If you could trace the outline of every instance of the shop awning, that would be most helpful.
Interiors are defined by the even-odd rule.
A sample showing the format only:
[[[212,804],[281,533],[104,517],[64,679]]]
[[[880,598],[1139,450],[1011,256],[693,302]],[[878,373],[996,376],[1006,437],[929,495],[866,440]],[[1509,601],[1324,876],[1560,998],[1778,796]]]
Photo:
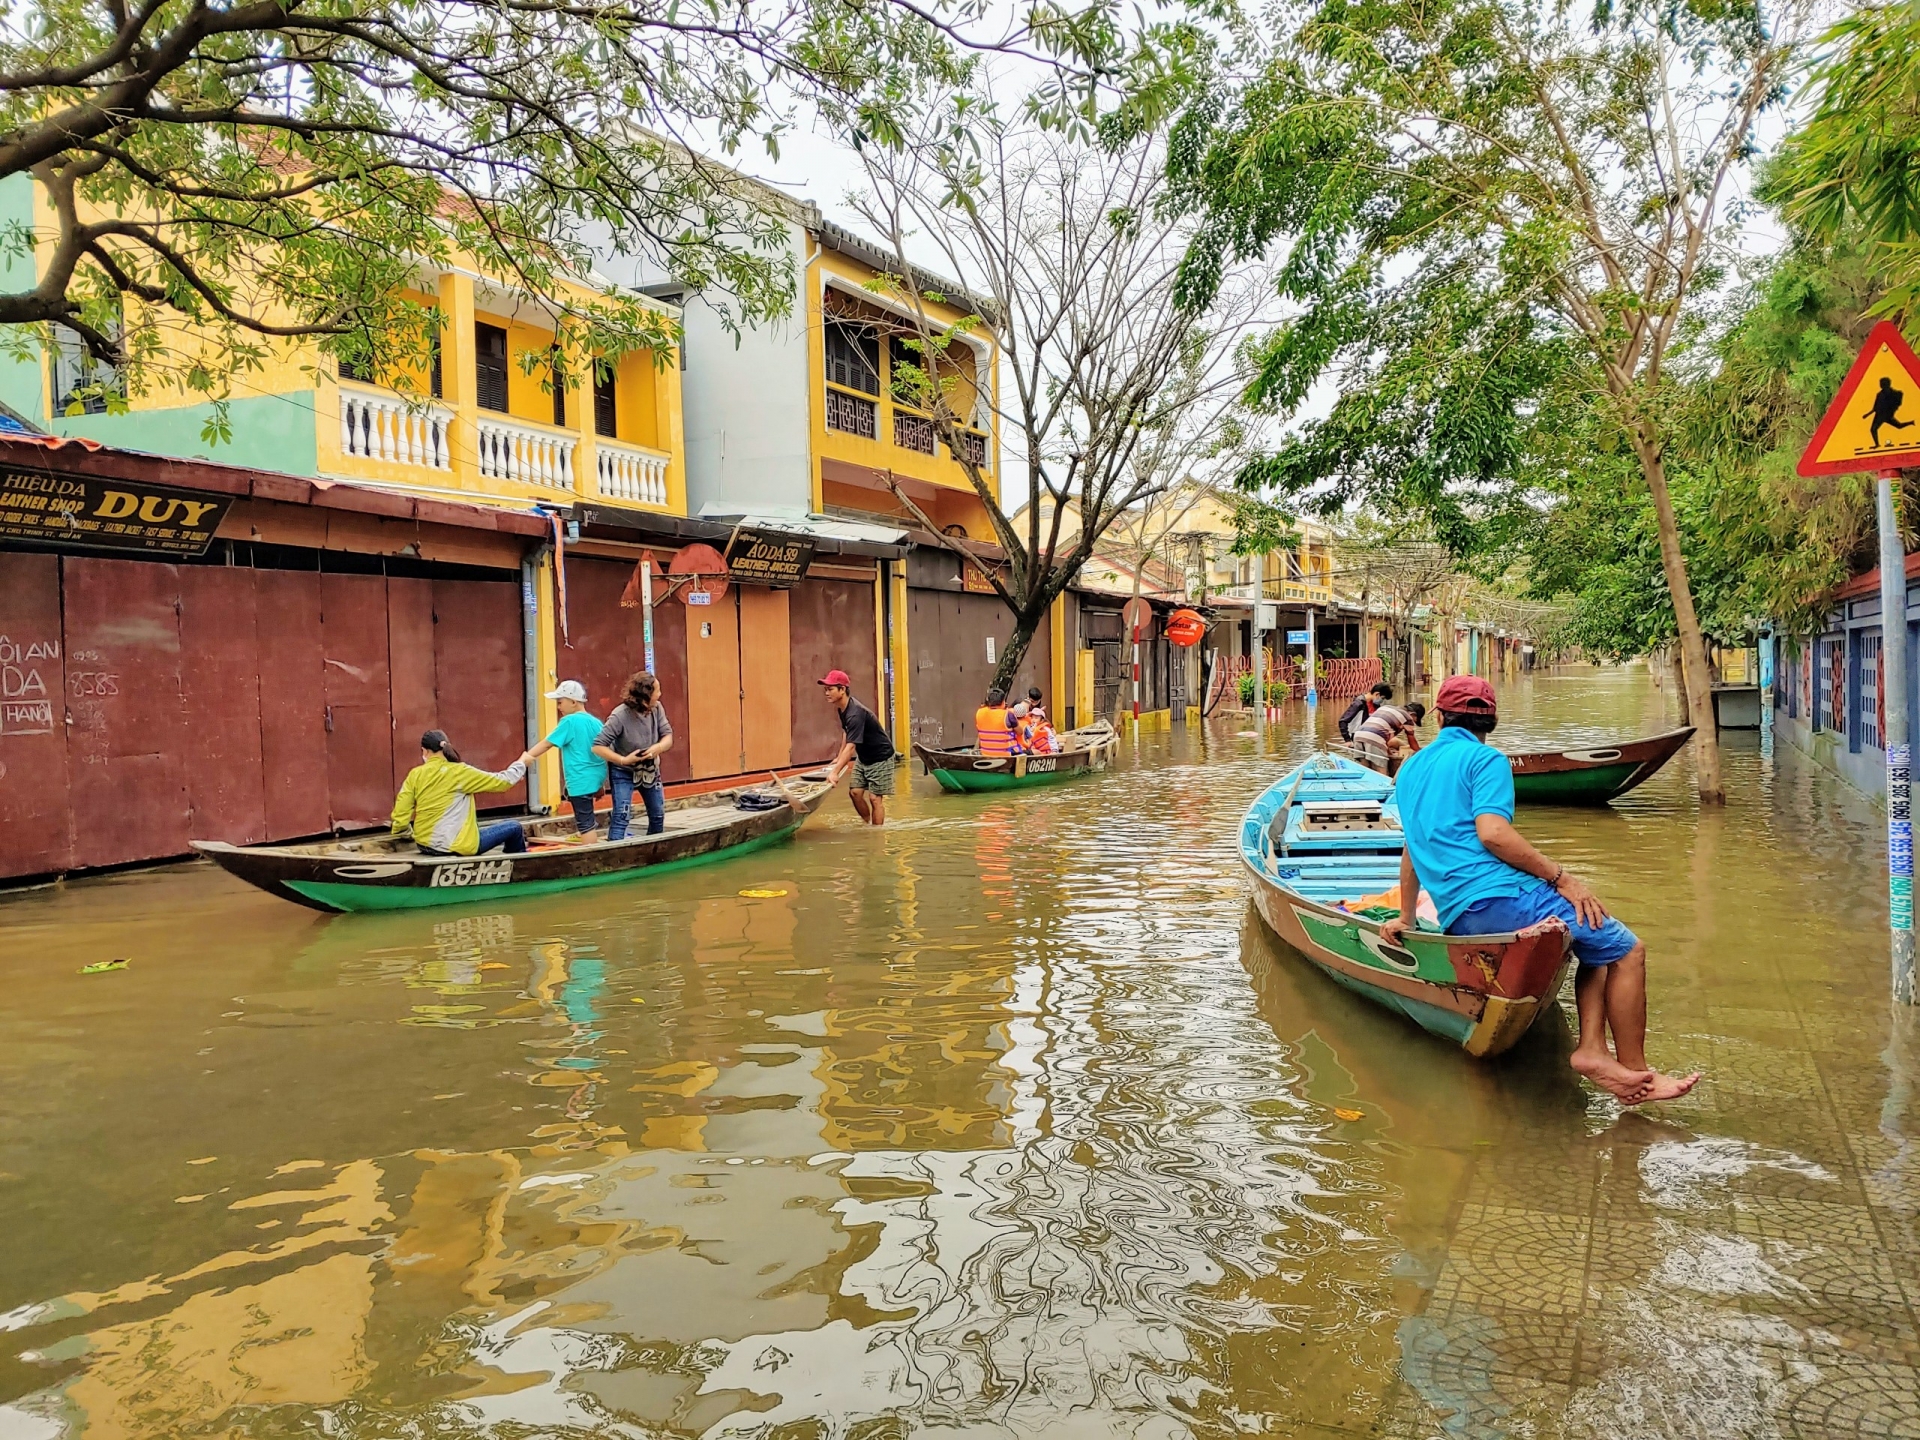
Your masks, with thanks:
[[[572,507],[571,518],[592,538],[674,547],[697,541],[722,548],[737,526],[812,538],[816,556],[848,556],[873,559],[903,559],[911,549],[903,529],[826,517],[752,513],[722,516],[678,517],[603,505],[582,503]]]

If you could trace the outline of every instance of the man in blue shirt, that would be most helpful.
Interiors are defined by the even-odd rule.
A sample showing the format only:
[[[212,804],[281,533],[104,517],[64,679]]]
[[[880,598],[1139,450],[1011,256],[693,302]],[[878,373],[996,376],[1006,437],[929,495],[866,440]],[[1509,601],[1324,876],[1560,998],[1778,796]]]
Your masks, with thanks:
[[[1438,739],[1403,762],[1397,777],[1397,797],[1405,844],[1400,882],[1401,916],[1381,925],[1383,938],[1397,942],[1411,926],[1423,881],[1443,930],[1452,934],[1494,934],[1518,931],[1555,917],[1572,933],[1580,1038],[1571,1060],[1574,1070],[1630,1105],[1676,1098],[1693,1089],[1699,1074],[1676,1078],[1655,1072],[1646,1062],[1645,946],[1622,922],[1611,917],[1591,888],[1534,848],[1513,826],[1514,792],[1510,761],[1483,741],[1498,722],[1493,688],[1477,676],[1456,676],[1444,681],[1435,700],[1443,724]]]

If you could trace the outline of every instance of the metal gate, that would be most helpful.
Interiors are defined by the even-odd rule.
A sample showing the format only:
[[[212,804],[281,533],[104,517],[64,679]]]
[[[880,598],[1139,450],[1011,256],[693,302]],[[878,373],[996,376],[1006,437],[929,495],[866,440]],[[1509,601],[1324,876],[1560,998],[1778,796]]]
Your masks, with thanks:
[[[1096,716],[1111,720],[1117,716],[1125,701],[1125,694],[1131,678],[1130,662],[1121,641],[1096,641],[1091,647],[1095,656],[1095,702]]]
[[[0,693],[0,840],[0,878],[168,858],[185,852],[190,837],[253,843],[381,822],[390,811],[394,789],[416,759],[425,720],[447,729],[468,758],[488,768],[505,767],[525,745],[519,586],[512,580],[389,579],[385,574],[274,570],[0,552],[0,657]],[[486,799],[502,807],[525,804],[524,787]]]

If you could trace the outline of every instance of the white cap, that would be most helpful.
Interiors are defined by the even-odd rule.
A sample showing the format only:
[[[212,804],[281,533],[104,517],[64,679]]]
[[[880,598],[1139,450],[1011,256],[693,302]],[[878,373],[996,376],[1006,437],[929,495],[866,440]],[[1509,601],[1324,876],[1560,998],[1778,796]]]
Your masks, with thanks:
[[[547,692],[545,698],[558,700],[563,699],[585,704],[588,698],[587,692],[582,683],[574,680],[567,680],[559,683],[555,689]]]

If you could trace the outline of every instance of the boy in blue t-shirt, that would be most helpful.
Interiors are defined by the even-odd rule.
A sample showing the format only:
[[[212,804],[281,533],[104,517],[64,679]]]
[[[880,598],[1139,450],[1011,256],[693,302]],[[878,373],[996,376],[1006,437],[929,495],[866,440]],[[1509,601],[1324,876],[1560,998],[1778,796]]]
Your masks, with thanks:
[[[580,681],[567,680],[545,695],[556,702],[560,718],[548,735],[528,752],[530,763],[551,750],[559,749],[562,759],[563,788],[571,804],[579,834],[589,834],[596,828],[595,801],[608,782],[607,764],[592,753],[603,723],[586,709],[587,693]]]

